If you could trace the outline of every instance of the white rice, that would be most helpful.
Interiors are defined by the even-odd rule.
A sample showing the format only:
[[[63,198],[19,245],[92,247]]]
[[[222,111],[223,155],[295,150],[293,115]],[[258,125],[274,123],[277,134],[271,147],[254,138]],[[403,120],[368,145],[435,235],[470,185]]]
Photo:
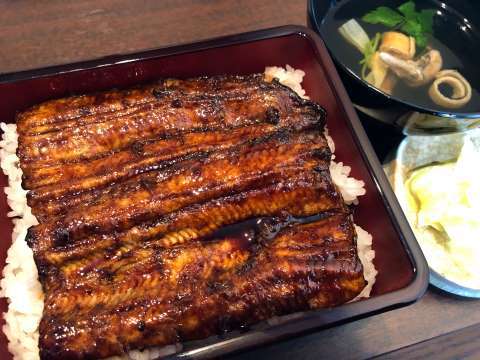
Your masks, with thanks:
[[[12,235],[12,243],[7,254],[6,265],[3,270],[3,277],[0,283],[0,296],[7,298],[9,304],[8,310],[4,315],[5,323],[3,330],[8,339],[8,350],[13,354],[14,360],[39,360],[38,340],[39,336],[38,328],[43,310],[44,298],[36,266],[33,259],[33,253],[25,241],[26,233],[29,227],[38,223],[27,204],[26,192],[21,186],[22,173],[16,151],[18,144],[18,137],[15,124],[0,123],[0,127],[3,132],[0,144],[0,165],[3,171],[8,177],[8,185],[4,190],[7,196],[7,202],[11,209],[8,216],[13,218],[14,227]],[[332,161],[330,168],[333,181],[340,191],[346,203],[357,203],[357,197],[365,194],[364,183],[349,176],[351,169],[341,163]],[[359,256],[364,268],[364,276],[368,283],[367,287],[355,298],[368,297],[374,283],[377,272],[372,261],[375,255],[371,247],[372,243],[372,236],[355,224],[357,236],[357,247]],[[278,78],[281,83],[292,88],[302,97],[307,98],[301,85],[305,72],[286,65],[285,69],[278,67],[267,67],[264,72],[267,79]],[[135,350],[122,357],[116,356],[109,359],[122,359],[143,360],[152,359],[177,352],[182,348],[181,344],[176,344],[163,347],[154,347],[141,351]],[[336,146],[326,130],[325,134],[330,148],[334,152]],[[287,315],[288,319],[296,315]],[[275,318],[272,323],[279,322]]]
[[[372,235],[359,226],[358,225],[354,225],[357,235],[357,252],[361,262],[363,266],[364,277],[367,282],[366,286],[354,300],[365,298],[369,297],[373,286],[375,282],[378,272],[375,267],[373,261],[375,257],[375,252],[372,248]]]
[[[358,196],[365,195],[366,191],[364,187],[364,182],[356,179],[352,177],[349,177],[351,170],[350,166],[343,165],[343,162],[336,162],[332,160],[330,164],[330,171],[333,181],[338,188],[346,204],[358,204]]]
[[[301,70],[294,68],[287,64],[285,68],[273,66],[271,67],[266,67],[264,72],[266,81],[270,81],[275,78],[282,84],[289,87],[297,93],[301,98],[309,99],[301,85],[305,72]]]
[[[38,326],[43,312],[43,293],[38,278],[37,269],[33,259],[33,253],[25,241],[26,232],[29,227],[38,223],[26,203],[26,191],[21,188],[21,180],[22,172],[19,166],[16,152],[18,136],[16,132],[16,125],[0,123],[0,127],[3,133],[0,143],[0,166],[8,178],[8,185],[5,189],[8,204],[12,210],[8,213],[8,217],[16,217],[13,219],[14,227],[12,237],[12,243],[7,254],[6,265],[3,270],[3,278],[0,282],[1,291],[0,296],[7,298],[9,303],[8,311],[4,315],[6,323],[2,328],[9,341],[8,350],[14,355],[14,359],[23,359],[28,360],[39,359],[38,337]]]

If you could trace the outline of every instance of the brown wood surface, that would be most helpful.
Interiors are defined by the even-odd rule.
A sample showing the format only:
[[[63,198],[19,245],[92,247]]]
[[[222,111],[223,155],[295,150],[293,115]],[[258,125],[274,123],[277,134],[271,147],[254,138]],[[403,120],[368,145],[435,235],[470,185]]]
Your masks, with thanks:
[[[56,64],[78,61],[118,53],[132,52],[143,49],[164,46],[235,33],[287,24],[306,24],[306,0],[215,0],[187,0],[183,1],[167,0],[154,1],[98,0],[2,0],[0,4],[0,73],[10,72]],[[259,358],[294,359],[361,359],[385,354],[385,358],[401,359],[410,358],[480,358],[480,343],[476,336],[480,331],[480,301],[460,299],[429,289],[426,295],[418,302],[410,306],[275,344],[231,357],[237,359]]]
[[[306,20],[306,0],[300,0],[222,0],[142,0],[131,1],[123,0],[2,0],[0,4],[0,73],[3,73],[94,58],[119,53],[133,52],[149,48],[159,47],[263,28],[289,24],[304,24]]]

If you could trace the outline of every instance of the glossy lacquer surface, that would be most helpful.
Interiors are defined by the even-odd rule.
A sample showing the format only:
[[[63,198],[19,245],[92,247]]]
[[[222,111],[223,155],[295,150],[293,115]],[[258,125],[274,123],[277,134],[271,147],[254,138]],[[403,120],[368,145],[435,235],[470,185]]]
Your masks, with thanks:
[[[2,121],[15,122],[15,113],[39,102],[60,97],[115,88],[122,88],[167,77],[183,78],[204,75],[229,74],[247,74],[264,71],[265,66],[273,65],[282,66],[286,64],[305,70],[306,74],[303,85],[311,99],[321,104],[328,112],[327,121],[330,132],[336,143],[336,160],[345,162],[352,167],[352,175],[363,180],[367,191],[354,211],[355,222],[370,232],[374,237],[375,264],[379,272],[371,299],[330,309],[300,314],[293,320],[276,325],[260,324],[243,333],[236,332],[221,338],[216,337],[185,344],[183,355],[198,357],[213,356],[257,345],[349,319],[409,303],[421,296],[426,288],[428,275],[424,260],[384,176],[380,166],[354,112],[321,40],[305,27],[284,27],[233,36],[179,47],[147,51],[142,53],[111,57],[87,62],[0,76],[0,117]],[[11,222],[6,216],[8,209],[4,194],[0,199],[0,218],[3,237],[0,246],[0,262],[2,268],[10,242]],[[2,335],[0,345],[0,358],[8,358],[6,339]],[[6,179],[2,174],[1,186],[6,186]],[[1,310],[6,311],[6,304],[3,300]]]

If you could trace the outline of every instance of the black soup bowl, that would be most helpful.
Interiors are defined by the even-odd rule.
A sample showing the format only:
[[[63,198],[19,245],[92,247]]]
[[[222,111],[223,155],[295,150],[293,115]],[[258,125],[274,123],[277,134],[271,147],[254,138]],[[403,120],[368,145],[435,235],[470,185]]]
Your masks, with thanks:
[[[401,91],[402,97],[388,94],[369,84],[361,78],[359,62],[363,57],[357,49],[351,45],[340,35],[338,28],[352,18],[358,21],[371,38],[377,32],[383,32],[388,30],[385,26],[368,24],[359,19],[368,12],[380,6],[396,8],[407,0],[347,0],[335,1],[309,0],[308,8],[309,24],[314,30],[320,33],[334,60],[347,90],[356,108],[374,119],[390,124],[406,134],[434,135],[468,130],[480,126],[480,1],[472,0],[446,0],[442,1],[430,0],[415,0],[416,10],[435,9],[435,15],[433,21],[433,36],[429,36],[429,43],[440,51],[444,60],[444,69],[456,69],[470,82],[472,89],[472,100],[459,110],[442,108],[428,101],[427,89],[425,89],[425,100],[418,102],[418,91],[409,91],[405,84],[396,85],[405,87],[405,91]]]

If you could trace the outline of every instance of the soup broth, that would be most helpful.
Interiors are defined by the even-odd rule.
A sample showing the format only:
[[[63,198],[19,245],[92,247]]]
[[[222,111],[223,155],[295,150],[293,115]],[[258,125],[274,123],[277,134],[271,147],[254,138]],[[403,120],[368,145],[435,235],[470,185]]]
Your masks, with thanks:
[[[436,9],[433,24],[433,35],[428,35],[427,49],[434,49],[440,52],[443,63],[442,70],[457,70],[470,83],[472,90],[472,97],[466,104],[458,108],[450,108],[439,105],[431,99],[428,92],[433,80],[426,84],[418,87],[409,86],[399,78],[390,94],[393,97],[405,102],[433,111],[450,111],[460,113],[480,112],[480,69],[475,63],[475,44],[480,44],[480,40],[468,20],[459,16],[452,21],[452,14],[438,8],[438,3],[433,1],[415,1],[417,9]],[[395,9],[406,0],[402,1],[377,1],[359,2],[358,6],[343,7],[338,10],[334,17],[330,19],[328,24],[324,24],[328,29],[328,36],[333,37],[329,43],[330,49],[334,57],[358,77],[362,79],[360,62],[364,56],[339,33],[338,29],[350,19],[355,19],[365,31],[371,40],[378,33],[383,33],[392,30],[383,25],[365,23],[361,18],[365,14],[379,6],[386,6]],[[452,89],[447,85],[441,85],[440,89],[441,93],[447,96],[451,96]],[[422,54],[422,50],[417,47],[414,61]]]

